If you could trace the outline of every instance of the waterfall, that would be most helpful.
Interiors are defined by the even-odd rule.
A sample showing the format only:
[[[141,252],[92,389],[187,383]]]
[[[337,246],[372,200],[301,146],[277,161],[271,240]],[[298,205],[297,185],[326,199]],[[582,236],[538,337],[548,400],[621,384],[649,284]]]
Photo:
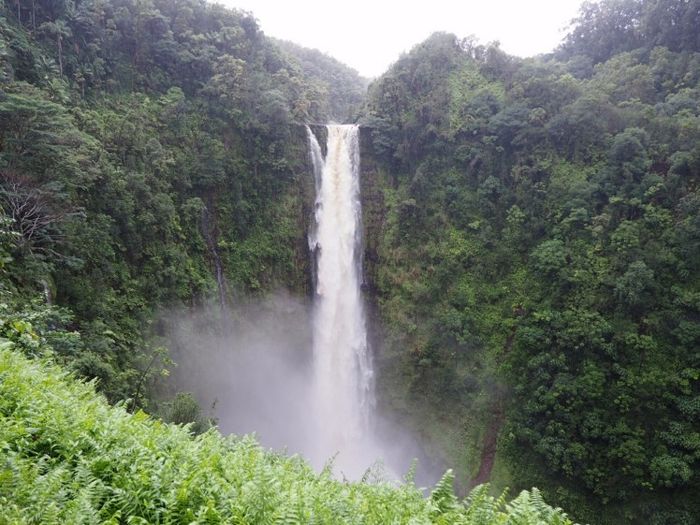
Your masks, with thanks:
[[[374,451],[370,420],[374,406],[373,373],[367,338],[365,314],[361,291],[362,273],[362,234],[361,207],[359,195],[359,142],[358,125],[327,125],[327,153],[324,160],[319,144],[311,131],[307,127],[316,185],[315,224],[309,239],[311,251],[315,259],[315,297],[313,319],[313,393],[316,428],[314,459],[317,463],[335,457],[335,466],[345,474],[352,476],[360,474],[368,465]]]
[[[391,414],[381,413],[375,406],[374,377],[362,291],[362,224],[359,174],[360,162],[358,126],[327,126],[327,146],[322,149],[311,130],[307,129],[316,192],[315,209],[309,236],[309,246],[313,259],[315,292],[310,322],[306,303],[282,294],[238,307],[235,323],[214,334],[204,319],[186,313],[182,319],[174,318],[169,336],[176,351],[178,383],[180,390],[192,391],[205,407],[221,399],[216,413],[222,433],[246,434],[254,431],[265,446],[301,454],[319,471],[331,460],[335,476],[356,480],[362,478],[369,467],[373,467],[371,479],[399,480],[413,458],[425,456],[419,446]],[[226,290],[216,245],[215,207],[211,203],[203,210],[202,229],[216,269],[222,306],[226,304]],[[434,483],[438,478],[431,476],[425,483]]]

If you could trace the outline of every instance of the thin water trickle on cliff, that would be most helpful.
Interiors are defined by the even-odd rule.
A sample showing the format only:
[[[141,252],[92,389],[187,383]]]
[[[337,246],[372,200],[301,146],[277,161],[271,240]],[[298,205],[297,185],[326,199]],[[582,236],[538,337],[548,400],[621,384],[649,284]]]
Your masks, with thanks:
[[[315,224],[310,237],[310,247],[315,259],[315,299],[313,317],[313,399],[316,427],[316,450],[312,459],[324,461],[337,454],[335,461],[336,468],[350,477],[366,469],[374,451],[371,423],[374,401],[373,372],[367,337],[365,313],[361,291],[362,276],[361,253],[361,207],[359,195],[359,146],[358,125],[327,125],[327,153],[324,159],[315,135],[308,129],[311,156],[314,166],[316,187]]]

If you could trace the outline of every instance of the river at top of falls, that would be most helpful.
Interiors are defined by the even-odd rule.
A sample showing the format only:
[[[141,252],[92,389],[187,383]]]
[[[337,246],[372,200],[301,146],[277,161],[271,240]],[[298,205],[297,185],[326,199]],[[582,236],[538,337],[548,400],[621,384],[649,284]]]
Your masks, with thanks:
[[[308,131],[316,185],[315,226],[310,237],[310,248],[316,259],[315,285],[316,289],[313,318],[313,392],[316,432],[316,456],[323,461],[335,456],[334,463],[337,469],[352,477],[367,468],[366,460],[371,449],[372,433],[371,422],[374,403],[373,373],[368,344],[365,314],[361,290],[362,276],[361,252],[362,248],[362,227],[359,185],[359,131],[357,125],[327,125],[327,152],[324,160],[319,144],[312,132]]]

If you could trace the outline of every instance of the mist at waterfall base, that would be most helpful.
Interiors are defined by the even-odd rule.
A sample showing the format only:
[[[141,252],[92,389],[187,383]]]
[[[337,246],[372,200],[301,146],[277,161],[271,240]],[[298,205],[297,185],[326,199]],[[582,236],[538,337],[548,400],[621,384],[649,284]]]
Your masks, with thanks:
[[[359,127],[355,125],[328,125],[325,157],[313,132],[307,127],[308,142],[316,193],[313,219],[308,237],[314,272],[315,295],[310,309],[288,297],[280,296],[241,316],[235,326],[228,322],[227,337],[208,345],[214,351],[196,362],[200,370],[211,375],[203,384],[214,391],[225,408],[219,411],[221,430],[239,433],[255,431],[265,445],[302,453],[319,469],[332,458],[335,473],[351,479],[358,479],[374,464],[374,476],[396,478],[397,474],[408,469],[409,438],[378,417],[375,405],[375,373],[368,341],[366,312],[362,292],[362,215],[360,193]],[[198,375],[191,372],[192,362],[183,356],[187,366],[178,374],[181,382]],[[200,384],[190,386],[203,402],[208,402]],[[199,340],[192,343],[201,349]],[[177,348],[190,348],[178,343]]]
[[[376,466],[389,479],[398,479],[407,473],[414,459],[418,460],[415,479],[418,486],[432,486],[446,470],[440,462],[428,457],[416,438],[390,415],[373,414],[374,432],[363,440],[361,449],[355,449],[351,458],[341,451],[323,451],[323,436],[319,434],[312,408],[315,404],[313,378],[312,325],[312,308],[305,300],[292,297],[285,292],[279,292],[264,299],[236,308],[224,324],[221,320],[222,314],[218,304],[195,311],[170,312],[167,319],[169,346],[172,358],[177,364],[170,375],[177,390],[192,392],[206,415],[215,418],[221,434],[256,434],[257,439],[266,447],[292,454],[301,454],[318,472],[332,459],[336,476],[353,480],[362,479],[368,468]]]

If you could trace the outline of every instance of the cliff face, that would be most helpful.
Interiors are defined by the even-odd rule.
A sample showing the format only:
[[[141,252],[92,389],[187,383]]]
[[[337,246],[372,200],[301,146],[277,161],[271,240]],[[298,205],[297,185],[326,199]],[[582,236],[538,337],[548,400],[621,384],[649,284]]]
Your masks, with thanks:
[[[295,210],[297,235],[296,235],[294,251],[295,255],[295,268],[294,283],[288,287],[292,290],[311,298],[314,292],[313,277],[313,267],[308,241],[309,231],[314,219],[314,212],[315,194],[313,168],[309,151],[308,137],[304,126],[296,126],[292,133],[293,139],[291,146],[295,163],[293,170],[296,181]],[[315,129],[313,133],[318,133],[321,129]],[[315,127],[324,129],[321,125]]]
[[[385,186],[385,175],[377,159],[369,128],[360,127],[360,187],[362,207],[364,252],[363,257],[363,271],[364,277],[363,288],[366,300],[368,317],[368,334],[373,351],[376,357],[381,353],[382,347],[381,325],[379,307],[378,287],[379,251],[380,240],[385,217],[385,208],[383,187]]]
[[[379,258],[378,252],[380,235],[385,213],[383,187],[385,183],[385,175],[377,161],[369,128],[360,128],[360,149],[361,177],[360,181],[363,217],[364,260],[365,280],[366,288],[369,295],[376,295],[377,290],[376,283],[376,275]]]

